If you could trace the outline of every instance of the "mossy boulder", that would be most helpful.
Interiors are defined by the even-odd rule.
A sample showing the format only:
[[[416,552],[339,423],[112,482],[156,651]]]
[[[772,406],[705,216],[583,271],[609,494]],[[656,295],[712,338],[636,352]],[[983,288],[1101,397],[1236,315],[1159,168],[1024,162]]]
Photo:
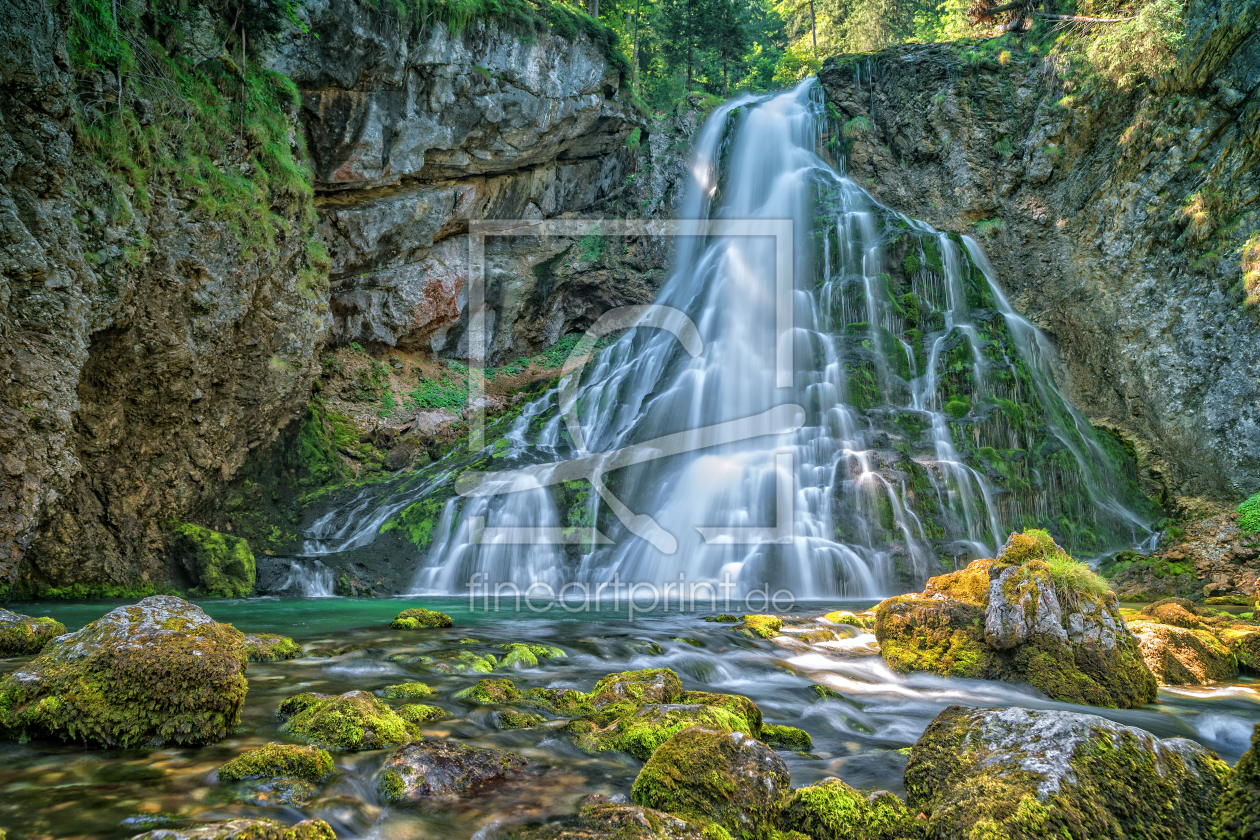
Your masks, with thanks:
[[[647,704],[667,704],[675,702],[682,691],[681,680],[671,669],[645,669],[611,674],[600,680],[589,694],[590,703],[597,710],[614,703]]]
[[[233,758],[219,769],[218,776],[221,780],[230,782],[264,778],[289,778],[319,784],[331,777],[335,769],[333,761],[328,752],[316,746],[270,743]]]
[[[422,608],[409,608],[398,613],[392,621],[390,627],[396,629],[412,630],[424,628],[445,628],[453,626],[453,621],[447,614]]]
[[[396,710],[398,716],[409,723],[416,725],[449,717],[449,713],[440,707],[426,704],[407,704]]]
[[[711,832],[706,834],[700,825],[660,811],[627,804],[605,803],[582,808],[578,815],[545,824],[518,829],[507,835],[512,840],[720,840]]]
[[[1260,675],[1260,625],[1238,623],[1218,630],[1217,636],[1221,642],[1228,646],[1236,660],[1240,671],[1253,676]]]
[[[801,729],[789,726],[767,724],[763,726],[761,739],[768,745],[800,752],[807,752],[813,748],[812,738],[809,733]]]
[[[1198,629],[1204,626],[1202,621],[1193,602],[1183,598],[1166,598],[1147,605],[1141,610],[1141,614],[1164,624],[1191,629]]]
[[[374,696],[362,691],[351,691],[337,697],[306,693],[290,698],[280,705],[279,715],[284,722],[283,729],[291,735],[330,750],[367,750],[394,747],[420,736],[418,730]]]
[[[1185,838],[1210,837],[1213,813],[1229,775],[1229,768],[1212,753],[1186,738],[1160,739],[1143,730],[1124,726],[1094,715],[1022,709],[966,709],[954,706],[939,714],[913,748],[904,776],[910,811],[925,814],[927,836],[951,838],[1011,838],[1017,840],[1048,838],[1154,837]]]
[[[722,694],[703,691],[685,691],[677,696],[676,702],[687,704],[700,704],[722,708],[742,719],[741,726],[737,729],[761,739],[762,722],[763,718],[761,710],[752,700],[741,695]]]
[[[741,732],[755,738],[744,715],[735,714],[723,707],[698,704],[614,704],[590,717],[571,722],[566,729],[576,735],[577,744],[588,752],[621,751],[645,762],[657,748],[677,732],[696,726],[722,732]]]
[[[414,801],[426,798],[461,794],[486,783],[505,779],[517,775],[525,769],[527,763],[517,755],[487,748],[476,748],[446,740],[427,740],[410,743],[392,753],[383,766],[377,787],[384,800],[391,802]]]
[[[1202,685],[1231,678],[1238,673],[1238,662],[1230,647],[1201,625],[1194,628],[1137,619],[1129,625],[1138,640],[1146,664],[1162,685]]]
[[[327,822],[317,819],[306,820],[287,826],[274,820],[264,819],[241,818],[232,820],[187,827],[158,829],[134,836],[131,840],[336,840],[335,832]]]
[[[772,638],[778,635],[783,623],[781,617],[769,615],[750,614],[743,616],[743,627],[751,634],[764,639]]]
[[[860,616],[854,613],[846,611],[834,611],[824,615],[823,618],[830,623],[838,625],[846,625],[866,629],[872,626],[872,620],[864,616]]]
[[[151,596],[134,605],[117,608],[73,634],[61,636],[47,645],[39,656],[0,681],[0,733],[9,738],[41,737],[127,747],[167,743],[200,744],[218,742],[236,727],[247,688],[245,673],[247,662],[243,634],[228,625],[215,622],[198,607],[174,596]]]
[[[781,830],[799,832],[817,840],[906,840],[916,836],[917,822],[900,799],[886,790],[868,794],[857,791],[839,779],[834,778],[792,791],[782,807]]]
[[[592,714],[594,710],[587,694],[570,689],[534,687],[520,693],[519,702],[525,705],[548,712],[555,715],[567,717],[577,717]]]
[[[220,533],[211,529],[189,523],[176,523],[171,530],[172,554],[184,569],[193,585],[189,592],[193,597],[214,598],[244,598],[253,593],[256,579],[255,559],[247,540]]]
[[[522,700],[522,694],[509,679],[483,679],[474,685],[457,692],[454,696],[461,699],[469,699],[481,704],[512,704]]]
[[[929,580],[923,593],[887,599],[876,608],[875,633],[885,660],[896,672],[925,671],[950,676],[1028,682],[1051,697],[1073,703],[1128,709],[1154,700],[1157,686],[1136,639],[1127,626],[1115,597],[1091,570],[1070,558],[1044,531],[1032,531],[1012,535],[997,560],[976,560],[965,569]]]
[[[31,617],[0,608],[0,657],[31,655],[39,653],[50,641],[66,632],[64,625],[48,617]]]
[[[495,727],[501,731],[532,728],[546,721],[543,717],[533,713],[517,710],[500,710],[494,713],[493,718]]]
[[[540,658],[564,658],[565,652],[559,648],[543,645],[520,643],[507,643],[499,646],[506,651],[498,663],[498,668],[515,668],[536,667]]]
[[[435,693],[430,686],[421,682],[409,682],[386,686],[382,693],[386,698],[395,699],[419,699],[431,696]]]
[[[790,785],[790,776],[786,764],[771,748],[744,733],[693,727],[678,732],[658,747],[644,765],[633,784],[632,797],[636,804],[670,813],[702,823],[715,823],[737,840],[752,840],[765,837],[776,828],[783,799]]]
[[[1254,728],[1250,748],[1233,768],[1217,806],[1214,818],[1215,840],[1258,840],[1260,836],[1260,724]]]
[[[290,638],[276,634],[264,634],[246,634],[245,639],[246,650],[249,661],[256,662],[269,662],[295,659],[305,655],[302,647]]]

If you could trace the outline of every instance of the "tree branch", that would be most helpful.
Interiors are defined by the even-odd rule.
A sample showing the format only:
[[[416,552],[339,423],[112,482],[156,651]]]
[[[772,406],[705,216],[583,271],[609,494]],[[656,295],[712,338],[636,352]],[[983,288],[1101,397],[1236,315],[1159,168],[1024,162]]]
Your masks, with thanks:
[[[1035,16],[1042,19],[1057,21],[1080,23],[1110,23],[1127,22],[1135,19],[1134,17],[1118,18],[1100,18],[1081,16],[1060,15],[1040,13],[1036,13]]]

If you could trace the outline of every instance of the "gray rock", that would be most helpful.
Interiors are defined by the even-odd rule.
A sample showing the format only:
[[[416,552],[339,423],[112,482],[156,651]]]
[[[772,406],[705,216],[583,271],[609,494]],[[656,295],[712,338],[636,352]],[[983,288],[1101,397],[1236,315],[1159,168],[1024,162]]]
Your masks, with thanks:
[[[486,748],[476,748],[445,740],[427,740],[410,743],[392,753],[383,766],[378,787],[386,801],[413,801],[428,797],[440,797],[465,793],[483,784],[504,780],[517,775],[525,769],[526,761],[512,754]]]

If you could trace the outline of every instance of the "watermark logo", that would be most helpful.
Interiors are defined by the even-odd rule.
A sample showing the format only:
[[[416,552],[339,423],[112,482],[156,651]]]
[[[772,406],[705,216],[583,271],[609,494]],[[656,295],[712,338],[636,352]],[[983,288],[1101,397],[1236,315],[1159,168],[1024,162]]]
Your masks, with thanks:
[[[589,452],[578,415],[577,400],[582,371],[601,337],[632,327],[668,330],[693,358],[704,352],[704,343],[693,321],[682,311],[659,304],[616,308],[602,315],[578,343],[562,367],[560,409],[576,455],[561,462],[487,473],[468,471],[457,480],[456,492],[468,498],[498,495],[586,479],[625,528],[664,554],[675,554],[679,541],[649,514],[633,512],[608,489],[603,477],[615,469],[749,439],[795,432],[805,423],[805,410],[797,404],[780,405],[758,414],[663,436],[610,451]],[[470,448],[479,449],[485,446],[485,357],[487,348],[485,294],[485,243],[487,236],[552,236],[577,238],[589,235],[727,237],[773,237],[775,246],[775,388],[793,385],[792,309],[793,221],[759,219],[683,221],[512,220],[472,221],[469,226],[469,408]],[[792,451],[775,452],[776,496],[775,525],[762,527],[695,527],[706,544],[736,544],[789,543],[793,542],[794,458]],[[482,515],[469,518],[470,540],[475,543],[608,545],[614,541],[592,525],[589,532],[557,527],[496,527]],[[656,588],[653,600],[670,596]],[[567,596],[553,592],[562,602]]]

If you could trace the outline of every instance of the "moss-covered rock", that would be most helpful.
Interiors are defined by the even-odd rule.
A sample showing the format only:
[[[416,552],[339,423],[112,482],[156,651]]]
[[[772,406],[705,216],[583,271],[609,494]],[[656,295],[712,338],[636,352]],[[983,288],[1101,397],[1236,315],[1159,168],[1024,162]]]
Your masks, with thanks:
[[[1201,625],[1191,628],[1148,620],[1135,619],[1129,626],[1138,639],[1145,663],[1162,685],[1201,685],[1230,678],[1238,674],[1238,661],[1228,646]]]
[[[1214,840],[1258,840],[1260,836],[1260,724],[1254,728],[1250,748],[1233,768],[1217,806],[1214,818],[1215,831]]]
[[[644,704],[637,707],[627,703],[607,706],[603,711],[592,716],[572,722],[566,730],[576,735],[577,744],[588,752],[621,751],[646,761],[658,747],[676,733],[694,726],[701,726],[715,731],[740,732],[755,737],[749,730],[747,719],[722,707],[697,704]]]
[[[768,639],[778,635],[783,623],[781,617],[769,615],[750,614],[743,616],[743,627],[752,634],[758,637]]]
[[[390,624],[390,628],[410,630],[425,628],[445,628],[453,626],[453,620],[444,613],[421,608],[408,608],[397,614]]]
[[[417,725],[432,721],[446,718],[450,716],[446,710],[434,705],[420,704],[407,704],[396,710],[398,716],[409,723]]]
[[[463,793],[479,785],[517,775],[525,768],[526,762],[516,755],[492,749],[476,748],[445,740],[427,740],[410,743],[392,753],[383,766],[378,788],[382,798],[390,802],[413,801],[425,798]]]
[[[386,686],[382,693],[386,698],[395,699],[419,699],[431,696],[435,693],[430,686],[421,682],[409,682]]]
[[[1211,752],[1184,738],[1161,740],[1142,730],[1121,725],[1093,715],[1011,708],[1003,710],[950,707],[933,721],[913,749],[904,776],[910,810],[926,815],[928,836],[954,838],[1009,838],[1023,840],[1057,837],[1080,839],[1107,837],[1186,838],[1210,836],[1212,816],[1230,770]]]
[[[339,696],[332,697],[309,693],[298,695],[281,704],[279,712],[284,722],[283,729],[294,736],[330,750],[363,750],[388,748],[403,744],[419,736],[418,730],[374,696],[363,691],[351,691]]]
[[[0,657],[31,655],[38,653],[53,639],[66,632],[64,625],[48,617],[31,617],[0,608]]]
[[[134,836],[131,840],[336,840],[335,832],[327,822],[318,819],[306,820],[287,826],[273,820],[241,818],[227,821],[182,828],[168,828],[158,829]]]
[[[706,834],[700,825],[670,814],[638,806],[607,803],[583,808],[578,815],[546,824],[518,829],[508,835],[511,840],[720,840],[711,832]]]
[[[324,782],[332,775],[335,769],[331,756],[324,749],[311,745],[303,746],[284,744],[270,743],[232,758],[218,770],[218,777],[224,781],[237,781],[262,778],[293,778],[317,784]]]
[[[868,794],[857,791],[839,779],[832,779],[791,791],[783,807],[780,824],[782,830],[799,832],[817,840],[906,840],[916,836],[917,822],[898,797],[885,791]]]
[[[651,704],[666,704],[675,702],[682,691],[681,680],[671,669],[645,669],[610,674],[599,681],[588,695],[591,705],[598,710],[612,703]]]
[[[721,694],[702,691],[685,691],[677,696],[676,702],[686,704],[700,704],[722,708],[742,719],[742,724],[737,729],[761,740],[761,733],[763,716],[758,706],[749,698],[739,695]]]
[[[522,699],[522,694],[509,679],[483,679],[474,685],[457,692],[454,696],[461,699],[469,699],[482,704],[510,704],[518,702]]]
[[[739,623],[741,619],[737,616],[723,613],[721,614],[710,616],[706,616],[701,619],[708,622],[727,623]]]
[[[808,732],[794,727],[765,724],[762,729],[762,740],[768,745],[800,752],[810,751],[813,747],[812,738]]]
[[[1091,570],[1067,556],[1044,531],[1012,534],[997,560],[976,560],[963,570],[929,580],[924,593],[887,599],[876,610],[875,632],[885,661],[897,672],[924,671],[950,676],[1010,680],[1027,682],[1054,698],[1074,703],[1125,708],[1140,706],[1154,699],[1157,681],[1144,660],[1137,640],[1127,627],[1115,597]]]
[[[516,710],[500,710],[494,713],[493,718],[495,727],[500,730],[511,730],[532,728],[546,721],[543,717],[533,713]]]
[[[196,597],[215,598],[244,598],[252,594],[256,579],[255,559],[247,540],[231,536],[192,523],[175,523],[171,529],[172,554],[185,570],[193,584],[190,594]]]
[[[1141,610],[1141,614],[1164,624],[1191,629],[1202,628],[1204,625],[1197,613],[1194,603],[1185,598],[1166,598],[1147,605]]]
[[[567,717],[577,717],[592,714],[594,709],[587,694],[570,689],[533,687],[520,694],[519,702],[525,705],[546,711],[552,714]]]
[[[852,626],[865,629],[872,626],[872,621],[867,618],[848,611],[834,611],[824,615],[823,618],[832,624]]]
[[[228,625],[215,622],[198,607],[174,596],[151,596],[134,605],[117,608],[73,634],[62,636],[49,643],[38,657],[0,681],[0,733],[9,738],[43,737],[124,746],[164,743],[212,743],[225,737],[237,725],[247,686],[245,675],[247,664],[243,634]]]
[[[765,837],[776,827],[783,798],[791,783],[786,764],[772,749],[744,733],[693,727],[678,732],[657,748],[638,774],[632,789],[633,801],[637,804],[698,821],[716,823],[737,840],[752,840]]]
[[[304,649],[290,638],[280,634],[246,634],[245,639],[246,650],[249,661],[258,662],[268,662],[289,660],[301,657],[304,653]]]
[[[1217,633],[1217,637],[1226,644],[1236,660],[1240,671],[1250,675],[1260,675],[1260,625],[1239,623],[1220,629]]]
[[[506,651],[498,663],[499,668],[515,668],[536,667],[540,658],[564,658],[565,652],[559,648],[543,645],[520,643],[507,643],[499,646]]]

